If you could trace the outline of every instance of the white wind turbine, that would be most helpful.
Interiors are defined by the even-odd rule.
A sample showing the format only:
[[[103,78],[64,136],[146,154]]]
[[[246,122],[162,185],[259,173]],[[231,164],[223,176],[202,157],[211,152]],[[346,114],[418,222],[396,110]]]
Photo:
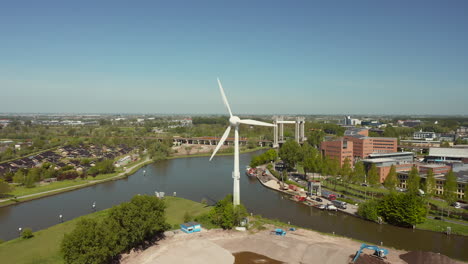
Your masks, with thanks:
[[[239,182],[240,178],[239,163],[239,124],[256,125],[274,127],[275,125],[268,123],[247,119],[242,119],[242,120],[238,117],[233,115],[226,97],[219,78],[217,80],[223,101],[230,115],[229,121],[231,126],[228,126],[210,158],[210,162],[217,152],[224,143],[229,134],[232,126],[234,129],[235,140],[234,143],[234,170],[232,176],[234,180],[233,189],[233,202],[234,206],[240,205],[240,189]]]

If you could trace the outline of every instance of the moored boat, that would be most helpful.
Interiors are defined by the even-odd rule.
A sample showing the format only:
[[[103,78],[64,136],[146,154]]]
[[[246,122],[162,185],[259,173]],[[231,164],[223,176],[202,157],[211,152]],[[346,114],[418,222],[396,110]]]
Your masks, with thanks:
[[[247,165],[246,171],[246,175],[250,177],[256,177],[257,175],[257,170],[256,168],[252,168],[248,166]]]

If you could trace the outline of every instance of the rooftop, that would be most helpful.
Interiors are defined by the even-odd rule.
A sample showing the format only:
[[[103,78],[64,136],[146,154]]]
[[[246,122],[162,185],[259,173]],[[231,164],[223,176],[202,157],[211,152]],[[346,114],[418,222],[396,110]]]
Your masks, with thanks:
[[[374,158],[384,157],[393,156],[400,156],[409,155],[413,156],[414,155],[413,152],[395,152],[391,153],[373,153],[369,154],[369,157]]]
[[[468,158],[468,149],[464,148],[430,148],[429,151],[429,156],[439,156],[457,158]]]
[[[374,159],[364,159],[362,160],[363,162],[374,163],[392,162],[396,162],[396,160],[392,158],[376,158]]]

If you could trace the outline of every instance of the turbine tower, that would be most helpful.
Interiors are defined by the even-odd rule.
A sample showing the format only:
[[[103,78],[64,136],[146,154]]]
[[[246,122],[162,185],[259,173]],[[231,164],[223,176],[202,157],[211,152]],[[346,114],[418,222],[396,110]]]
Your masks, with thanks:
[[[258,121],[249,119],[241,119],[238,117],[233,115],[228,102],[219,78],[217,80],[221,95],[224,103],[228,111],[230,116],[229,120],[230,124],[227,128],[222,136],[211,157],[210,158],[210,162],[221,147],[224,143],[230,132],[231,128],[235,129],[234,130],[234,138],[235,136],[234,145],[234,169],[232,175],[234,181],[233,188],[233,202],[234,206],[240,205],[240,187],[239,183],[240,179],[239,162],[239,125],[241,124],[254,125],[274,127],[275,125],[268,123]]]

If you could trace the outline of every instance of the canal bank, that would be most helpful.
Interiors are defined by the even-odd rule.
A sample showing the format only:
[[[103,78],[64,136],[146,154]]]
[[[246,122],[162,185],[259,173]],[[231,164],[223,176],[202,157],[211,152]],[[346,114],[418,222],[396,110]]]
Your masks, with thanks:
[[[18,227],[31,227],[34,231],[46,228],[58,223],[60,213],[67,220],[92,212],[91,205],[96,202],[96,210],[102,210],[129,200],[135,194],[149,194],[154,195],[155,191],[162,191],[169,195],[176,191],[178,196],[195,201],[207,200],[210,204],[222,198],[227,194],[232,192],[232,156],[217,157],[210,163],[207,157],[182,158],[162,161],[147,165],[132,175],[117,181],[107,182],[73,191],[7,207],[0,208],[0,238],[5,240],[17,237]],[[383,242],[384,245],[410,251],[419,250],[438,252],[457,259],[468,260],[468,252],[464,249],[468,248],[466,237],[456,236],[447,236],[441,233],[418,230],[412,230],[386,225],[380,225],[341,213],[323,211],[285,199],[284,195],[265,188],[256,179],[242,175],[240,183],[241,201],[249,211],[267,218],[278,220],[321,232],[330,233],[376,244]],[[241,169],[250,163],[252,155],[257,155],[262,152],[241,154],[240,159]]]
[[[60,194],[66,192],[99,184],[109,181],[113,181],[118,180],[133,174],[143,167],[154,162],[156,162],[146,157],[146,159],[132,166],[125,171],[117,174],[116,176],[108,177],[101,180],[92,180],[88,182],[51,190],[29,194],[27,195],[12,198],[4,199],[0,199],[0,208],[3,207],[43,198],[49,196]],[[168,160],[173,159],[195,157],[206,157],[212,155],[209,153],[196,153],[198,154],[187,155],[183,155],[171,156],[167,158]],[[247,153],[263,150],[269,148],[263,147],[259,148],[251,149],[241,151],[242,154]],[[219,153],[218,156],[226,156],[233,155],[233,153]]]

